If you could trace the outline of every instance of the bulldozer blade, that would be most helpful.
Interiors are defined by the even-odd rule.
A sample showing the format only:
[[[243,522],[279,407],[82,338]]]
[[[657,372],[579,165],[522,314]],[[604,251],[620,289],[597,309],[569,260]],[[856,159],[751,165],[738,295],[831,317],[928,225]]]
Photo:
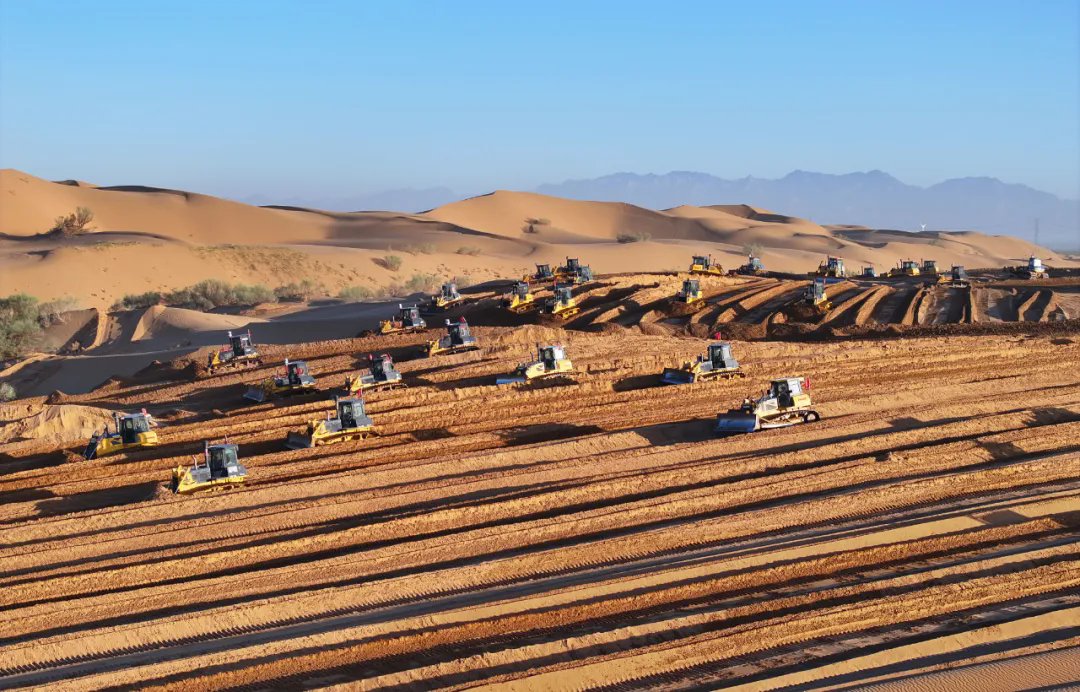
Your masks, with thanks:
[[[661,377],[661,382],[665,384],[675,385],[684,384],[690,384],[696,381],[694,373],[678,368],[665,368]]]
[[[756,415],[739,412],[729,412],[726,414],[722,414],[718,416],[715,428],[716,433],[723,435],[741,434],[753,432],[758,429],[758,419]]]
[[[300,433],[290,432],[287,434],[286,447],[290,449],[305,449],[313,447],[313,444],[311,438]]]
[[[243,396],[243,398],[257,403],[263,403],[266,401],[267,397],[265,390],[261,388],[251,387]]]
[[[498,377],[496,381],[496,385],[515,384],[522,384],[528,382],[527,378],[520,376],[508,376]]]

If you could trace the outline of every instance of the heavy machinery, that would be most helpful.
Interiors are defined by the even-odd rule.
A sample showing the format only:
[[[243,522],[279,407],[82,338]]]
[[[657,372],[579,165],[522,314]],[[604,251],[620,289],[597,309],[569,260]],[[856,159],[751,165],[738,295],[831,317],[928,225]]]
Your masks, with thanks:
[[[326,419],[309,421],[305,433],[288,432],[286,446],[291,449],[303,449],[359,439],[363,439],[376,434],[373,420],[366,412],[364,399],[357,397],[335,399],[335,411],[328,414]]]
[[[458,291],[456,283],[452,282],[442,284],[438,294],[432,296],[426,306],[427,312],[445,312],[464,300]]]
[[[966,288],[970,286],[970,281],[967,273],[964,267],[959,265],[953,265],[951,268],[949,285],[954,288]]]
[[[571,286],[562,286],[557,284],[553,289],[553,295],[544,302],[542,313],[551,315],[559,319],[566,320],[580,312],[580,308],[572,294]]]
[[[239,462],[238,445],[227,442],[216,444],[205,443],[202,464],[197,457],[193,457],[194,465],[190,468],[186,469],[179,465],[173,471],[171,486],[173,492],[179,494],[188,494],[204,491],[230,490],[245,483],[248,475],[246,468]]]
[[[1029,258],[1026,266],[1022,266],[1006,267],[1006,270],[1016,276],[1027,279],[1044,279],[1048,277],[1048,268],[1043,264],[1041,259],[1032,255]]]
[[[935,260],[929,259],[924,259],[919,272],[923,275],[938,275],[938,268]]]
[[[692,274],[710,275],[717,276],[722,276],[724,272],[722,266],[718,264],[714,264],[710,254],[703,256],[693,256],[689,271]]]
[[[403,388],[407,386],[402,380],[401,372],[397,371],[389,354],[369,355],[369,367],[367,371],[354,376],[346,376],[346,391],[349,396],[360,396],[363,392],[384,389]]]
[[[306,362],[301,360],[291,361],[287,358],[284,363],[285,369],[284,375],[280,377],[273,377],[256,386],[250,387],[244,395],[244,398],[258,403],[262,403],[271,398],[288,396],[310,392],[315,390],[316,380],[310,373]]]
[[[889,277],[909,277],[918,276],[920,273],[920,269],[918,263],[913,260],[903,260],[898,263],[897,267],[892,268],[889,273]]]
[[[572,361],[566,356],[564,348],[560,345],[550,345],[548,346],[538,346],[538,353],[537,360],[533,362],[519,365],[511,375],[497,378],[497,384],[522,384],[545,378],[565,377],[574,371]]]
[[[809,393],[809,382],[803,377],[793,377],[773,380],[769,388],[757,399],[746,398],[740,407],[718,415],[715,430],[720,435],[742,434],[765,429],[784,427],[797,424],[814,422],[820,419],[820,414],[812,408],[812,402]]]
[[[555,276],[549,264],[536,264],[536,273],[523,277],[523,281],[527,283],[545,283],[554,281]]]
[[[832,306],[826,290],[826,286],[824,278],[816,278],[807,288],[804,298],[804,305],[813,309],[820,313],[824,313],[830,310]]]
[[[399,303],[398,308],[399,312],[397,316],[380,322],[379,333],[383,335],[416,332],[426,330],[427,326],[426,322],[420,315],[420,309],[416,306],[404,306]]]
[[[448,319],[446,323],[447,334],[439,339],[427,341],[425,352],[427,356],[456,353],[480,349],[476,338],[472,336],[468,325],[464,317],[461,317],[458,322],[452,322]]]
[[[114,413],[114,430],[110,432],[107,423],[102,431],[93,433],[85,448],[83,455],[86,460],[132,449],[157,446],[160,442],[157,433],[151,429],[157,425],[151,415],[143,408],[140,413],[128,414]]]
[[[211,375],[220,370],[244,367],[256,367],[262,364],[258,351],[253,344],[250,330],[245,334],[238,334],[234,335],[232,331],[228,332],[229,345],[224,348],[212,353],[208,357],[207,370]]]
[[[538,305],[528,283],[524,281],[517,282],[511,291],[503,300],[503,307],[509,311],[516,314],[522,314],[535,309]]]
[[[695,279],[685,279],[681,287],[672,300],[679,307],[695,309],[704,305],[703,293],[701,289],[699,280]]]
[[[867,265],[869,266],[864,266],[861,278],[868,279],[874,279],[878,278],[878,273],[875,267],[871,265]]]
[[[587,282],[593,280],[593,274],[589,265],[582,265],[579,259],[567,257],[565,265],[558,267],[555,271],[555,276],[556,280],[567,281],[575,285]]]
[[[760,258],[751,254],[748,257],[747,263],[742,265],[732,273],[739,275],[760,276],[765,276],[767,272]]]
[[[698,355],[694,361],[686,361],[678,368],[665,368],[661,376],[662,383],[675,385],[680,384],[687,384],[718,379],[727,379],[739,377],[744,377],[738,362],[732,355],[730,342],[716,342],[709,344],[708,349],[705,355]]]
[[[832,278],[842,279],[847,277],[847,272],[844,265],[843,259],[838,257],[827,256],[826,260],[821,263],[816,271],[810,273],[809,276],[813,277]]]

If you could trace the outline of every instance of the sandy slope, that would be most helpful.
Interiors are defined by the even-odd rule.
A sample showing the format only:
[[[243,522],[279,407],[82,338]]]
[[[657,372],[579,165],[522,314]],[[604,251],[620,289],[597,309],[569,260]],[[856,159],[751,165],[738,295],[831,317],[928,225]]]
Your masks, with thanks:
[[[71,295],[88,307],[107,307],[124,294],[188,286],[207,277],[274,286],[305,278],[322,282],[331,294],[350,284],[380,289],[418,273],[478,280],[519,275],[535,262],[558,262],[568,255],[579,256],[599,272],[664,270],[685,267],[692,252],[710,252],[728,267],[742,262],[745,245],[758,245],[769,268],[800,273],[815,267],[825,253],[840,254],[853,266],[871,262],[884,269],[902,258],[932,256],[943,265],[999,266],[1034,253],[1060,264],[1054,254],[1018,240],[974,233],[917,235],[843,227],[826,228],[812,222],[743,205],[685,206],[659,212],[626,204],[575,201],[530,193],[502,191],[449,204],[422,214],[387,212],[332,213],[315,210],[256,207],[196,193],[135,186],[104,187],[49,182],[17,170],[2,170],[0,178],[0,296],[22,290],[46,299]],[[75,238],[40,237],[56,216],[71,212],[80,205],[95,212],[94,234]],[[405,259],[400,272],[390,272],[375,262],[390,252]],[[621,233],[652,238],[647,242],[618,244]]]

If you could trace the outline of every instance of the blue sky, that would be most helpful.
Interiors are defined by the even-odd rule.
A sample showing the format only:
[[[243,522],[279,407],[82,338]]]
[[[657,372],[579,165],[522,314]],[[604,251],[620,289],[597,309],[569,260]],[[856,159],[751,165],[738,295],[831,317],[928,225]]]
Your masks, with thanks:
[[[835,173],[881,168],[914,185],[969,175],[992,175],[1074,198],[1080,196],[1080,19],[1076,0],[996,2],[809,1],[801,2],[328,2],[93,2],[0,0],[0,164],[52,179],[76,177],[101,184],[144,183],[234,196],[331,194],[442,185],[468,193],[626,171],[698,170],[726,177],[778,177],[795,168]]]

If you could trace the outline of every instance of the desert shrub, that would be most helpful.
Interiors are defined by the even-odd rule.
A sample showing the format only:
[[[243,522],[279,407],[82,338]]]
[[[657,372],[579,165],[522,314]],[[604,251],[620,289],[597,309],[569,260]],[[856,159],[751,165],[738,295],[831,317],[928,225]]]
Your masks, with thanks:
[[[403,261],[401,257],[397,255],[388,255],[381,258],[375,258],[375,263],[384,268],[394,272],[398,271],[401,268]]]
[[[298,283],[294,282],[275,288],[273,293],[277,300],[285,302],[302,302],[308,300],[314,296],[325,292],[325,289],[319,284],[306,278]]]
[[[55,324],[60,324],[64,322],[63,314],[77,308],[78,302],[70,296],[66,296],[61,298],[43,302],[38,306],[39,322],[44,328]]]
[[[441,286],[442,282],[442,278],[436,274],[414,273],[405,284],[405,288],[411,292],[432,292]]]
[[[472,246],[461,246],[456,250],[456,254],[463,255],[475,256],[480,255],[482,251],[480,248]]]
[[[56,217],[54,224],[49,232],[67,235],[76,235],[84,233],[90,230],[90,224],[94,217],[93,211],[85,207],[77,207],[73,213]]]
[[[128,294],[114,304],[112,308],[130,310],[147,308],[157,304],[201,310],[209,310],[221,306],[240,306],[277,301],[275,293],[265,286],[257,285],[231,284],[215,279],[208,279],[186,288],[177,289],[169,292],[151,291],[140,294]]]
[[[33,350],[41,344],[43,332],[40,316],[38,299],[25,294],[17,294],[0,299],[0,358],[15,358]]]
[[[748,256],[752,256],[759,257],[762,249],[762,246],[758,243],[748,243],[743,245],[743,252]]]
[[[651,234],[643,231],[635,231],[631,232],[618,234],[617,239],[619,243],[628,243],[643,242],[651,240]]]
[[[344,302],[359,302],[371,299],[376,297],[376,291],[364,286],[349,286],[340,290],[337,297]]]
[[[522,228],[523,233],[531,234],[535,234],[539,233],[539,231],[536,224],[526,223]]]
[[[437,248],[433,243],[427,243],[411,244],[404,247],[404,251],[414,255],[419,254],[433,254]]]
[[[466,288],[475,284],[476,280],[472,277],[468,275],[457,275],[452,278],[451,281],[456,284],[458,288]]]
[[[14,387],[9,383],[0,383],[0,401],[5,402],[14,400],[17,396],[17,393]]]
[[[150,291],[140,294],[128,294],[112,305],[113,309],[131,310],[144,308],[164,302],[164,295],[159,291]]]

